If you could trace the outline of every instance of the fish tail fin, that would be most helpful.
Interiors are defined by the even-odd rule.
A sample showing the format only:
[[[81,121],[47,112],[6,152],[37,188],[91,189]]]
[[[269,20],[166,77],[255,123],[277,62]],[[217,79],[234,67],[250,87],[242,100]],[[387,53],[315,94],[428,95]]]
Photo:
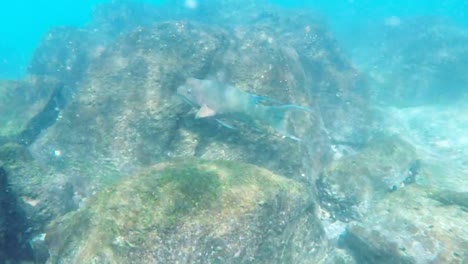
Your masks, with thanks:
[[[272,106],[266,107],[266,120],[275,131],[281,135],[297,141],[301,141],[301,139],[293,134],[291,131],[292,130],[291,123],[293,116],[291,115],[295,112],[303,112],[310,113],[313,111],[309,108],[296,105],[281,105],[279,106]]]

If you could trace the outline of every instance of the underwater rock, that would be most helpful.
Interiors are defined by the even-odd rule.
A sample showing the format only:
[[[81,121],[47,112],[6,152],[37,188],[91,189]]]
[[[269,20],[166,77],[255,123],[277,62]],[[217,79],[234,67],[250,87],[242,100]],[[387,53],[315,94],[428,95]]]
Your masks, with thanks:
[[[452,104],[449,106],[427,106],[400,108],[384,108],[380,110],[383,122],[383,127],[390,133],[397,135],[413,146],[416,150],[421,164],[420,177],[418,184],[429,189],[445,192],[446,191],[462,193],[468,192],[468,119],[467,110],[468,112],[468,101],[464,101],[458,104]]]
[[[461,210],[456,206],[442,204],[428,197],[427,193],[414,184],[400,191],[392,193],[373,207],[365,217],[358,222],[354,222],[349,225],[343,239],[345,244],[353,253],[360,263],[465,263],[468,259],[466,248],[468,248],[468,212]]]
[[[301,184],[273,174],[266,170],[250,165],[235,162],[223,161],[179,160],[149,167],[130,177],[101,191],[82,209],[64,216],[49,227],[46,238],[51,256],[47,263],[70,263],[79,261],[81,263],[149,263],[155,262],[168,263],[314,263],[323,256],[322,241],[322,229],[314,214],[314,206],[309,193]]]
[[[8,258],[6,257],[8,250],[7,252],[6,246],[8,242],[6,232],[8,229],[7,221],[5,216],[7,215],[7,211],[6,213],[3,205],[7,199],[5,198],[6,190],[6,173],[4,173],[1,162],[0,165],[0,205],[1,203],[0,210],[0,259],[4,260]]]
[[[74,179],[61,174],[42,164],[37,163],[32,157],[25,146],[20,144],[10,142],[0,146],[0,161],[2,171],[4,177],[8,177],[8,194],[10,206],[15,206],[9,209],[13,213],[16,211],[21,212],[12,216],[10,221],[21,225],[17,235],[21,242],[26,244],[37,232],[41,232],[50,221],[72,210],[77,210],[77,205],[74,195],[73,186],[79,186]],[[70,185],[71,181],[74,185]]]
[[[373,119],[368,107],[369,88],[362,75],[355,69],[350,61],[342,54],[336,41],[328,29],[316,14],[297,10],[291,11],[275,8],[267,5],[254,9],[240,10],[248,14],[243,23],[228,23],[228,27],[235,37],[234,42],[214,64],[219,64],[223,75],[237,86],[245,87],[249,92],[266,95],[284,102],[291,102],[308,106],[315,111],[316,115],[312,117],[312,129],[304,129],[309,136],[317,142],[323,141],[323,132],[338,144],[359,145],[367,140]],[[312,149],[321,148],[317,146]]]
[[[61,98],[62,87],[57,83],[46,78],[36,78],[32,76],[22,81],[0,81],[0,145],[7,142],[18,142],[27,145],[32,143],[42,130],[54,123],[64,102]]]
[[[184,80],[184,75],[197,75],[206,71],[210,61],[221,45],[224,36],[199,25],[180,22],[169,22],[160,24],[152,28],[140,28],[119,39],[101,56],[91,63],[83,81],[73,98],[61,115],[62,117],[37,140],[31,148],[34,157],[43,162],[61,169],[67,169],[67,175],[81,174],[89,176],[88,186],[93,186],[107,177],[107,181],[117,176],[132,173],[140,167],[168,158],[172,144],[178,144],[174,139],[177,135],[177,130],[180,125],[179,115],[183,110],[183,102],[173,97],[176,86]],[[60,156],[53,155],[59,150]]]
[[[381,135],[374,138],[357,154],[334,161],[326,167],[320,176],[316,184],[320,200],[321,206],[329,212],[331,218],[337,220],[347,222],[358,219],[367,213],[372,204],[387,196],[389,193],[397,190],[406,185],[414,182],[419,171],[419,163],[417,154],[413,146],[397,137],[398,136],[387,136]]]
[[[84,78],[68,106],[61,114],[61,118],[36,141],[31,148],[32,155],[40,161],[62,169],[64,174],[73,175],[79,170],[84,175],[90,175],[89,184],[93,188],[108,180],[131,173],[141,167],[173,157],[184,156],[196,156],[208,159],[226,159],[243,161],[265,167],[277,173],[288,177],[312,181],[329,157],[329,138],[317,108],[310,120],[299,119],[293,124],[300,137],[304,135],[304,145],[289,141],[268,133],[259,133],[255,128],[233,131],[208,120],[196,120],[182,100],[174,96],[177,88],[189,77],[205,78],[216,78],[218,73],[224,74],[226,81],[247,91],[306,106],[314,104],[314,99],[305,82],[297,80],[307,75],[301,68],[299,55],[292,50],[286,52],[279,41],[270,44],[260,31],[232,36],[223,29],[195,23],[181,21],[160,23],[148,28],[139,28],[119,38],[99,57],[91,61]],[[55,151],[60,151],[60,158],[54,155]],[[322,76],[325,80],[333,76]],[[340,105],[335,105],[334,109],[339,109]]]
[[[390,25],[376,22],[368,31],[373,33],[365,34],[365,38],[355,44],[355,53],[356,62],[364,71],[368,72],[373,90],[373,95],[378,102],[390,105],[407,107],[428,104],[445,104],[462,100],[463,95],[467,95],[468,71],[468,31],[464,28],[453,24],[441,18],[424,16],[402,19],[397,25]]]
[[[325,230],[330,229],[340,221],[346,222],[352,220],[342,234],[340,242],[352,253],[358,263],[465,263],[468,257],[465,249],[468,244],[466,227],[468,223],[466,204],[468,171],[464,160],[466,160],[466,114],[466,104],[454,104],[450,107],[418,107],[398,109],[382,109],[382,117],[385,134],[392,134],[386,138],[377,137],[359,152],[331,163],[317,183],[322,209],[326,209],[324,225]]]
[[[138,25],[146,27],[152,23],[168,20],[194,21],[208,25],[217,25],[228,31],[233,38],[228,38],[223,48],[224,54],[215,57],[210,68],[217,70],[207,73],[213,78],[218,75],[234,84],[243,84],[245,89],[251,92],[262,92],[270,95],[274,95],[276,99],[301,101],[320,110],[322,120],[317,126],[326,126],[332,138],[342,144],[359,145],[367,139],[372,118],[368,110],[367,101],[369,94],[369,88],[363,77],[340,51],[336,41],[320,16],[312,12],[283,9],[263,1],[196,1],[196,8],[187,7],[187,1],[171,1],[155,7],[139,3],[111,3],[102,5],[96,12],[97,16],[92,23],[98,26],[102,24],[124,24],[116,29],[121,34]],[[147,12],[154,16],[146,16]]]
[[[34,225],[34,232],[41,232],[40,227],[58,215],[77,208],[102,188],[147,166],[177,157],[200,157],[204,159],[233,160],[263,167],[279,175],[312,184],[321,170],[330,159],[330,141],[340,144],[359,145],[367,135],[371,118],[366,114],[367,106],[356,88],[360,82],[359,74],[340,53],[330,33],[311,15],[297,15],[276,9],[272,11],[250,9],[252,22],[235,25],[234,21],[216,26],[185,20],[154,23],[150,25],[130,18],[121,20],[129,26],[116,36],[112,28],[99,30],[98,18],[84,29],[60,28],[45,37],[31,64],[30,73],[36,78],[51,78],[63,83],[63,96],[66,106],[60,109],[54,123],[42,129],[29,147],[34,163],[17,171],[15,188],[25,188],[21,195],[42,201],[50,201],[50,208],[43,202],[30,212],[40,212],[35,220],[43,222]],[[213,120],[196,120],[188,107],[176,94],[176,89],[190,77],[205,79],[215,78],[248,92],[270,97],[282,102],[311,107],[313,112],[308,116],[291,119],[291,125],[303,141],[295,142],[254,127],[242,127],[234,131],[220,126]],[[37,173],[27,174],[35,180],[38,174],[44,174],[44,180],[28,187],[24,175],[33,171]],[[133,11],[128,13],[123,6],[122,14],[134,15]],[[64,200],[60,206],[55,203]]]
[[[2,146],[0,149],[0,261],[3,263],[8,263],[8,261],[13,261],[10,263],[15,263],[15,261],[24,260],[32,260],[32,252],[28,246],[27,235],[29,226],[28,220],[21,207],[17,198],[10,185],[10,180],[8,179],[8,175],[3,163],[3,155]]]
[[[335,38],[317,14],[306,12],[282,12],[276,9],[276,12],[269,11],[268,15],[256,22],[262,30],[268,31],[267,36],[274,36],[273,41],[279,43],[283,52],[277,55],[286,65],[285,69],[279,72],[279,81],[284,88],[294,92],[298,90],[302,92],[300,97],[312,99],[310,104],[319,110],[321,124],[334,144],[358,147],[366,142],[374,125],[372,112],[369,107],[370,89],[363,75],[355,68],[351,62],[342,52]]]
[[[291,14],[289,19],[277,12],[258,20],[255,25],[221,28],[188,21],[162,22],[150,26],[140,27],[121,35],[98,57],[90,61],[87,70],[68,107],[61,114],[62,118],[42,135],[31,148],[34,157],[44,163],[94,176],[88,182],[92,189],[107,181],[132,173],[138,168],[174,157],[195,156],[207,159],[220,159],[237,160],[262,166],[284,176],[313,182],[318,173],[330,157],[329,138],[345,143],[362,141],[369,127],[368,116],[360,115],[368,110],[351,87],[358,81],[354,78],[357,73],[339,53],[334,42],[323,26],[311,20],[296,32],[289,29],[292,25],[304,23],[308,20],[303,17],[296,23]],[[190,77],[204,79],[217,78],[246,91],[273,98],[282,102],[311,106],[314,111],[310,116],[292,122],[299,137],[304,139],[304,145],[289,141],[268,133],[259,133],[255,126],[233,131],[208,120],[195,120],[182,100],[175,97],[177,87]],[[326,104],[325,83],[333,83],[333,87],[348,91],[350,95]],[[276,16],[283,22],[276,29],[269,18]],[[313,66],[302,63],[303,55],[307,52],[308,61],[316,62]],[[62,154],[58,159],[53,154],[57,149]],[[348,81],[337,81],[339,77]]]
[[[58,27],[50,30],[45,35],[35,51],[28,67],[28,74],[42,77],[46,77],[54,79],[70,89],[70,94],[79,85],[85,74],[91,61],[99,57],[104,51],[109,41],[106,35],[85,28],[63,27]]]

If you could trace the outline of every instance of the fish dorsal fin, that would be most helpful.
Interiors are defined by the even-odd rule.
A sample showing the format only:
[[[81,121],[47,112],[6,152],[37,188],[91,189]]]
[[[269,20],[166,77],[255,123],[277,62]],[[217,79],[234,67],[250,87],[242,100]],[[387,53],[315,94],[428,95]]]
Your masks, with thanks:
[[[198,110],[196,114],[196,118],[202,118],[214,116],[216,113],[216,111],[212,109],[205,104],[203,104],[199,110]]]

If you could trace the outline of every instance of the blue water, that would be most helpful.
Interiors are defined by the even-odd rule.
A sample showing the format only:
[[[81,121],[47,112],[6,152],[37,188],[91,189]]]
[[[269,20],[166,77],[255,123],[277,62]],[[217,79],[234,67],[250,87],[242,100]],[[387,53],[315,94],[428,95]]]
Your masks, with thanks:
[[[79,26],[85,24],[89,19],[93,8],[96,4],[112,1],[98,0],[16,0],[14,1],[2,1],[0,12],[0,78],[19,78],[25,74],[27,65],[39,41],[49,28],[60,25]],[[271,0],[271,2],[285,6],[297,8],[315,10],[324,17],[338,38],[344,39],[343,43],[346,43],[346,38],[352,30],[358,30],[359,26],[372,24],[383,20],[388,17],[403,17],[425,15],[443,17],[463,26],[468,26],[468,18],[466,13],[468,9],[468,1],[464,0],[424,0],[402,1],[371,0],[303,1]],[[159,0],[141,2],[159,3]]]

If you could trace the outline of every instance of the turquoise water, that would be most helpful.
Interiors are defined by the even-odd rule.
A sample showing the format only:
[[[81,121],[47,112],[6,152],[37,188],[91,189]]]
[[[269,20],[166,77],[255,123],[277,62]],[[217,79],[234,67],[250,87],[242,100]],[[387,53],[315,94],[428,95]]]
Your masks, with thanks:
[[[80,1],[66,0],[20,0],[16,1],[5,1],[1,4],[0,15],[0,35],[2,36],[0,44],[0,78],[17,78],[23,76],[26,71],[26,66],[34,50],[41,38],[49,28],[60,25],[79,26],[85,24],[89,19],[94,6],[100,3],[112,1],[98,0],[84,0]],[[360,25],[371,24],[391,16],[401,17],[423,15],[447,17],[457,24],[468,25],[468,18],[466,14],[468,7],[467,1],[461,0],[455,0],[439,1],[435,0],[395,1],[365,1],[361,0],[319,1],[285,1],[275,0],[271,2],[281,5],[296,8],[315,10],[325,18],[328,23],[336,33],[339,39],[342,34],[344,38],[349,35],[349,31]],[[143,1],[158,4],[161,1]]]
[[[2,1],[0,12],[0,34],[2,37],[0,44],[0,78],[13,78],[22,76],[25,72],[27,64],[35,48],[38,44],[42,36],[46,33],[49,28],[59,25],[82,25],[89,19],[91,12],[92,6],[102,1],[89,0],[79,1],[68,0],[62,1],[49,1],[43,0],[37,1],[23,0],[17,1]]]
[[[468,263],[468,21],[466,0],[427,1],[339,0],[335,1],[165,0],[141,1],[70,0],[18,0],[0,4],[0,263],[103,263],[231,263],[365,263]]]

